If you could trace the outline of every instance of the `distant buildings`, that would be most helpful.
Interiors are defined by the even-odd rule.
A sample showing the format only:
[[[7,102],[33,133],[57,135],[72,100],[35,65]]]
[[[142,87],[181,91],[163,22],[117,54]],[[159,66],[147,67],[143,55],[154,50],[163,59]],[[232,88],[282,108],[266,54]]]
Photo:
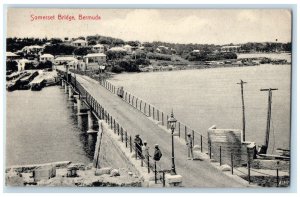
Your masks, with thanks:
[[[44,54],[40,56],[40,61],[43,62],[49,61],[54,62],[54,56],[50,54]]]
[[[54,60],[55,64],[59,65],[70,64],[75,64],[79,61],[77,59],[72,56],[60,56],[62,57],[58,57]]]
[[[94,51],[98,53],[104,53],[105,47],[105,46],[101,44],[97,44],[93,46],[92,49]]]
[[[222,46],[221,48],[221,52],[236,52],[234,53],[239,52],[240,52],[241,48],[241,46],[239,45],[228,45],[226,46]]]
[[[77,47],[81,47],[88,46],[88,45],[87,41],[81,39],[77,39],[79,40],[76,40],[71,43],[73,47],[74,46]]]
[[[34,45],[30,45],[32,46],[26,46],[21,50],[23,53],[29,55],[27,54],[32,55],[40,55],[44,48],[44,46]]]
[[[17,55],[14,53],[10,52],[6,52],[6,59],[7,61],[11,61],[15,60],[19,58],[19,55]]]

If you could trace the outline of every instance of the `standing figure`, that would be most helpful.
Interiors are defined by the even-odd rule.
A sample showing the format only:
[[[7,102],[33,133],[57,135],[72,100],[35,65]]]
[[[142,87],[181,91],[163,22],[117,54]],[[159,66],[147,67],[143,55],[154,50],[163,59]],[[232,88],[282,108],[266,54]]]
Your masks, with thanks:
[[[186,143],[188,150],[188,160],[192,160],[190,159],[194,160],[193,149],[193,137],[192,139],[191,134],[188,134],[187,137],[187,143]]]
[[[144,158],[148,159],[148,156],[150,156],[149,153],[149,148],[147,144],[147,141],[144,141],[144,144],[142,148],[142,151]]]
[[[138,133],[135,137],[134,141],[135,145],[135,149],[137,154],[139,158],[142,158],[142,147],[143,145],[142,140],[139,136],[139,135]]]

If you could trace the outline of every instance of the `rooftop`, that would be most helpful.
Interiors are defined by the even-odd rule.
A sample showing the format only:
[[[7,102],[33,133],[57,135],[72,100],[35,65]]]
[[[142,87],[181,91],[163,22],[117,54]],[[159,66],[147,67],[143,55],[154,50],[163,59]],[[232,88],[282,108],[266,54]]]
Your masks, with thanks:
[[[106,55],[102,53],[90,53],[92,54],[88,54],[85,56],[83,57],[105,57]]]

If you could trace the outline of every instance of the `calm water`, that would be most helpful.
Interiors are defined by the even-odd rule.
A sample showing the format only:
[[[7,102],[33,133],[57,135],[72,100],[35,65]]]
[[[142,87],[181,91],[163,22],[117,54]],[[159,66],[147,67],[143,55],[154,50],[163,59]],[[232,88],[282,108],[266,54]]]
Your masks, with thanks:
[[[67,95],[63,93],[63,90],[56,86],[45,88],[41,91],[36,92],[28,90],[24,91],[7,92],[7,119],[6,150],[7,154],[6,161],[7,166],[14,165],[40,163],[70,160],[68,161],[88,163],[92,162],[95,140],[95,136],[88,135],[83,131],[78,128],[76,110],[71,102],[67,100]]]
[[[260,146],[263,142],[266,128],[267,106],[268,97],[267,92],[261,92],[260,88],[278,88],[279,90],[273,92],[272,116],[269,153],[275,152],[273,148],[289,148],[290,134],[290,87],[291,65],[260,65],[262,66],[248,67],[220,68],[213,69],[193,70],[166,72],[141,73],[116,75],[111,81],[114,84],[122,86],[127,90],[137,96],[152,104],[164,112],[170,112],[173,107],[176,118],[198,131],[206,136],[208,128],[215,124],[219,128],[231,128],[242,129],[242,115],[241,104],[240,85],[235,84],[241,79],[247,82],[244,88],[245,105],[246,115],[246,140],[250,141],[254,141]]]

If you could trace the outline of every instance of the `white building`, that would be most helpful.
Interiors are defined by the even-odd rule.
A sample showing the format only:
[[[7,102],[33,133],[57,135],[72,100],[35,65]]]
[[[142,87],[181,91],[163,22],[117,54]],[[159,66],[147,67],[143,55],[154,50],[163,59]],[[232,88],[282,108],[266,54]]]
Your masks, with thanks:
[[[62,57],[57,57],[54,61],[57,65],[70,64],[74,63],[75,64],[79,61],[75,58],[71,56],[60,56]]]
[[[26,59],[22,59],[18,61],[18,70],[19,72],[25,70],[25,65],[28,63],[30,63],[30,61]]]
[[[83,57],[84,61],[86,65],[86,69],[90,70],[88,69],[94,70],[99,69],[99,66],[104,64],[106,61],[106,55],[102,53],[93,53],[89,54]]]
[[[50,54],[44,54],[40,56],[40,61],[43,62],[49,61],[54,62],[54,56]]]
[[[97,44],[93,46],[92,49],[93,50],[97,52],[98,53],[104,53],[104,49],[105,49],[104,45],[100,44]]]
[[[80,39],[74,41],[73,40],[72,45],[76,47],[80,47],[87,46],[88,45],[87,41]]]
[[[126,51],[126,52],[130,54],[132,51],[132,46],[128,45],[124,45],[123,47]]]
[[[40,55],[44,48],[44,46],[34,45],[30,45],[32,46],[25,46],[22,50],[23,53],[30,54]]]
[[[14,53],[10,52],[6,52],[6,60],[10,60],[11,61],[19,58],[19,55],[17,55]]]

